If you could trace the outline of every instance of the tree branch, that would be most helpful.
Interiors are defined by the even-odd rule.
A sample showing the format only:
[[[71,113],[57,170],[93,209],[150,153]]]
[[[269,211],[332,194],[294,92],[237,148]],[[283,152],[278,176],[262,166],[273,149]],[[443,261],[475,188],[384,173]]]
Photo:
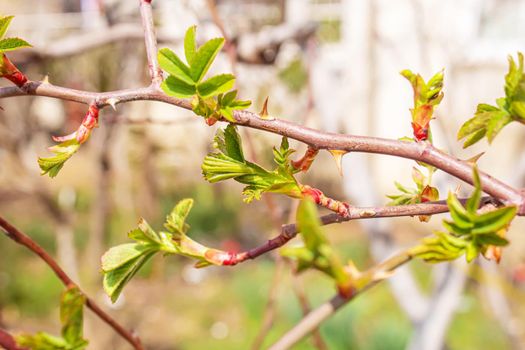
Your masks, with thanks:
[[[263,119],[256,113],[245,111],[235,111],[236,124],[277,134],[291,138],[319,149],[382,154],[410,159],[427,163],[451,175],[472,185],[472,164],[442,152],[427,142],[410,142],[381,138],[331,133],[312,129],[287,121],[278,119],[270,120]],[[24,91],[15,86],[0,88],[0,98],[27,95],[45,96],[89,104],[94,100],[99,108],[126,102],[144,100],[159,101],[191,110],[191,103],[187,100],[167,96],[155,86],[143,88],[122,90],[100,93],[77,90],[60,87],[47,83],[31,81],[24,85]],[[483,191],[509,205],[517,205],[519,215],[525,214],[525,194],[520,191],[485,173],[480,171]]]
[[[28,236],[17,229],[0,216],[0,226],[8,237],[20,245],[24,246],[37,255],[49,266],[65,286],[75,286],[80,289],[76,283],[69,277],[52,257],[39,245]],[[137,350],[143,350],[140,339],[137,335],[127,330],[103,310],[90,298],[83,292],[82,292],[86,297],[86,306],[93,311],[96,315],[113,329]]]

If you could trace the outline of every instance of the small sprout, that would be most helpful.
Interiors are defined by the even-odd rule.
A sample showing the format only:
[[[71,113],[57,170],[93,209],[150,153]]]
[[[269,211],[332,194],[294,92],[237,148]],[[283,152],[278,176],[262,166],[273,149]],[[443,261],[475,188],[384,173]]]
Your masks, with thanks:
[[[433,116],[434,108],[440,103],[443,98],[442,88],[443,86],[443,71],[437,73],[425,83],[421,75],[412,73],[410,70],[403,70],[400,74],[404,77],[411,83],[413,90],[414,107],[410,109],[412,116],[412,121],[413,135],[417,141],[423,141],[427,140],[431,141],[430,122]]]
[[[98,126],[99,108],[94,104],[89,107],[89,108],[87,113],[77,131],[65,136],[54,136],[52,137],[55,142],[59,142],[61,143],[48,149],[56,155],[52,157],[42,158],[38,158],[38,163],[42,171],[41,175],[49,174],[50,177],[55,177],[69,158],[78,151],[80,145],[88,140],[93,129]]]

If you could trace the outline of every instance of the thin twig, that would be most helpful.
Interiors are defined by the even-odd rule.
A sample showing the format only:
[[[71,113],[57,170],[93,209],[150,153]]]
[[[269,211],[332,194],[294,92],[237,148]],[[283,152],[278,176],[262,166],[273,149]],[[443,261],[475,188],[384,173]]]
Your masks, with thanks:
[[[335,214],[329,214],[320,217],[321,224],[326,225],[360,219],[364,219],[388,217],[416,216],[423,215],[433,215],[448,212],[446,201],[439,201],[408,205],[378,207],[350,207],[349,212],[349,216],[345,217]],[[259,246],[246,251],[234,254],[228,257],[228,265],[232,266],[256,258],[280,247],[284,245],[299,233],[297,223],[283,225],[281,228],[281,233],[277,236],[269,240],[265,243]],[[460,201],[465,204],[466,199],[462,198]],[[483,202],[487,201],[489,197],[484,197]]]
[[[75,286],[80,289],[76,283],[68,276],[58,264],[44,249],[28,236],[17,229],[0,216],[0,226],[8,237],[17,243],[24,246],[40,257],[53,271],[56,275],[66,287]],[[90,298],[83,292],[82,292],[86,297],[86,306],[93,311],[96,315],[113,329],[137,350],[143,350],[140,339],[137,335],[127,330],[103,310]]]

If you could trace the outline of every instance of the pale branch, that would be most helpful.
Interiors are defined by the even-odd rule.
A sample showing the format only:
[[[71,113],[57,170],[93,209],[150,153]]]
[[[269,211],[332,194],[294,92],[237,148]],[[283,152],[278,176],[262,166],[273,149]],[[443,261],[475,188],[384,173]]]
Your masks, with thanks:
[[[41,246],[28,236],[17,229],[0,216],[0,226],[8,238],[25,247],[40,257],[53,271],[63,284],[67,287],[74,286],[80,289],[76,283],[69,277],[59,265]],[[135,334],[127,330],[103,310],[90,298],[83,292],[86,298],[86,306],[94,312],[98,317],[112,328],[116,332],[137,350],[144,350],[139,337]]]
[[[142,25],[144,29],[145,44],[148,63],[152,84],[159,87],[163,79],[163,74],[158,62],[157,57],[157,41],[155,32],[155,28],[153,20],[151,0],[140,0],[140,11],[142,19]]]
[[[362,274],[367,277],[367,282],[355,290],[351,297],[346,298],[338,294],[328,301],[318,307],[303,318],[289,331],[274,344],[268,350],[284,350],[290,348],[318,327],[322,323],[331,316],[339,309],[358,295],[376,285],[390,274],[397,268],[412,260],[414,256],[411,250],[408,249],[393,256],[377,266],[372,268]]]
[[[405,158],[423,162],[431,165],[451,175],[472,185],[472,164],[442,152],[429,143],[423,142],[411,142],[373,137],[331,133],[316,130],[288,121],[279,119],[269,120],[260,118],[258,114],[247,111],[235,111],[234,116],[238,125],[266,131],[291,138],[319,149],[381,154]],[[99,108],[126,102],[143,100],[158,101],[191,110],[191,103],[187,100],[167,96],[156,86],[99,93],[71,89],[57,86],[43,82],[29,81],[24,86],[23,90],[14,86],[0,88],[0,98],[7,97],[30,95],[45,96],[87,104],[96,103]],[[483,191],[509,205],[518,205],[518,215],[525,215],[525,193],[508,185],[480,170]]]

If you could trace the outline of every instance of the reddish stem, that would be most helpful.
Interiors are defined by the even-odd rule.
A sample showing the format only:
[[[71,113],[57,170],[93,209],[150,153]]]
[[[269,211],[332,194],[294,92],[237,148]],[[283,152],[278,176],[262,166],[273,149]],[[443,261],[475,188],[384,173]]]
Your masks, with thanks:
[[[0,225],[8,237],[17,243],[24,246],[40,257],[53,271],[66,287],[75,286],[80,289],[76,283],[67,275],[53,258],[39,245],[28,236],[17,229],[0,216]],[[101,319],[118,333],[122,337],[127,341],[137,350],[143,350],[140,339],[138,336],[128,331],[115,320],[105,312],[90,298],[83,292],[82,292],[86,297],[86,306],[90,309]]]
[[[296,161],[291,162],[292,166],[296,169],[304,172],[308,170],[319,152],[319,150],[310,146],[309,145],[303,157]]]
[[[8,350],[27,350],[29,349],[19,347],[16,342],[16,341],[12,335],[6,331],[0,328],[0,348]]]
[[[2,75],[1,76],[11,81],[17,86],[21,88],[26,84],[28,80],[26,76],[20,71],[18,69],[9,59],[5,54],[2,54],[2,62],[0,70]]]

